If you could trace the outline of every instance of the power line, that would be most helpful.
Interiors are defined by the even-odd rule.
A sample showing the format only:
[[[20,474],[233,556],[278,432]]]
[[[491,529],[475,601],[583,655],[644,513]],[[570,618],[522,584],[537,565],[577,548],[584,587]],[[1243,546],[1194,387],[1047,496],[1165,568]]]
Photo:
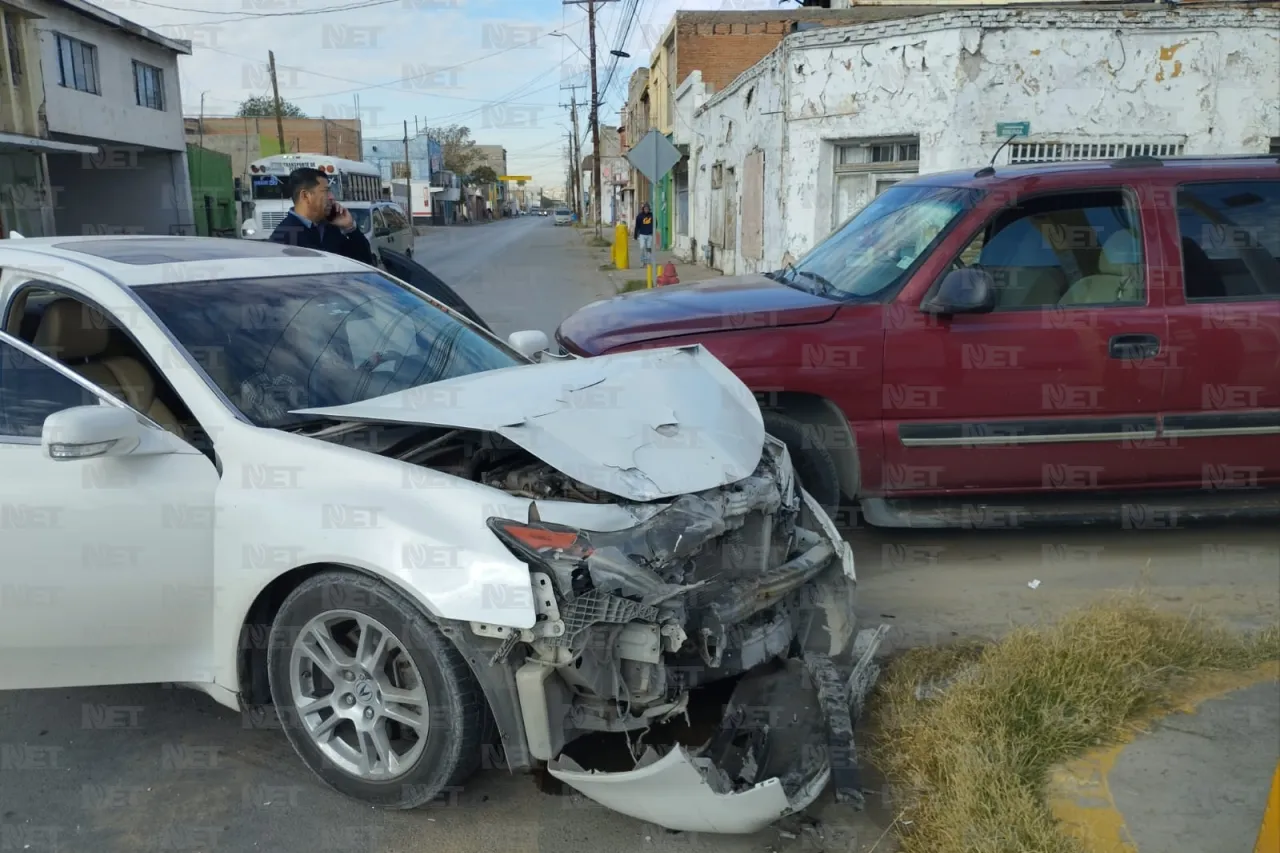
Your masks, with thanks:
[[[258,18],[301,16],[310,16],[335,12],[349,11],[388,5],[403,0],[363,0],[337,6],[323,7],[316,9],[297,9],[288,11],[268,12],[251,12],[243,10],[227,11],[212,9],[201,9],[175,6],[142,0],[131,0],[134,4],[172,11],[211,15],[237,16],[235,20]]]
[[[391,89],[398,92],[415,94],[451,100],[458,100],[489,103],[489,99],[470,98],[461,96],[442,95],[436,92],[427,92],[395,86],[411,80],[420,79],[422,75],[412,75],[383,83],[372,84],[348,78],[318,72],[302,67],[283,64],[278,64],[278,68],[286,69],[318,77],[342,82],[360,84],[358,88],[315,94],[296,95],[289,97],[290,101],[338,96],[376,89]],[[432,73],[443,73],[523,47],[523,45],[516,46],[504,49],[450,66],[431,69]],[[245,60],[255,62],[260,62],[256,58],[217,48],[208,47],[204,49]],[[555,106],[548,104],[521,104],[525,106]],[[560,66],[556,66],[546,73],[554,72]]]

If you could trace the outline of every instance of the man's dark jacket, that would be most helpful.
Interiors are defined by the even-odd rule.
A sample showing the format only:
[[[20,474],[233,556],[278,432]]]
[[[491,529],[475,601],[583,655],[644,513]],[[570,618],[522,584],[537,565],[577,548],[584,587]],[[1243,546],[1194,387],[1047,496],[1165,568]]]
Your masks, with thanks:
[[[650,212],[642,212],[637,215],[634,231],[635,235],[653,235],[653,214]]]
[[[269,238],[271,242],[329,252],[371,265],[376,264],[369,242],[357,227],[346,235],[334,224],[325,224],[323,231],[315,224],[309,225],[291,209],[286,216],[274,230]]]

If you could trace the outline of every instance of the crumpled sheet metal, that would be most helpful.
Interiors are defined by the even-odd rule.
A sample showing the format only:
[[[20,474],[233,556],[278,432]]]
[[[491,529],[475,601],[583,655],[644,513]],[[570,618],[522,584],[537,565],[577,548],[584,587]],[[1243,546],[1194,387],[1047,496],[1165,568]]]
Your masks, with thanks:
[[[770,778],[738,793],[724,790],[727,785],[714,767],[700,767],[697,761],[709,766],[708,761],[693,758],[683,747],[676,747],[659,758],[652,749],[642,756],[635,770],[611,773],[587,771],[571,759],[563,756],[547,765],[551,775],[607,808],[671,830],[725,834],[750,834],[765,828],[780,818],[807,808],[822,792],[830,778],[829,772],[823,772],[789,801],[778,778]]]

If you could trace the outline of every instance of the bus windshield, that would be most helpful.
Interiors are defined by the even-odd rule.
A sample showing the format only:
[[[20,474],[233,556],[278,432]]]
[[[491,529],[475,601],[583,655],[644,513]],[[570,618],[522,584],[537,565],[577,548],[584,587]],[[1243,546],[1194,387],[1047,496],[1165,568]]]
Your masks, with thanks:
[[[253,175],[252,180],[252,196],[255,201],[262,200],[290,200],[287,177],[268,175]]]

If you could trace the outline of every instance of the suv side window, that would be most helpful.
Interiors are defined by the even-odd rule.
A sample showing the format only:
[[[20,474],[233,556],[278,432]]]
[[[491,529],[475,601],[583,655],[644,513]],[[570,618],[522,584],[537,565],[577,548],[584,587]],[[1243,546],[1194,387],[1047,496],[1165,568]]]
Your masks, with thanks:
[[[1006,209],[995,215],[958,256],[956,266],[982,266],[996,281],[996,311],[1063,306],[1099,306],[1138,305],[1146,303],[1146,280],[1138,209],[1121,190],[1050,195],[1032,199]]]
[[[52,368],[33,358],[6,341],[0,339],[0,442],[6,437],[37,438],[41,436],[44,421],[49,415],[73,407],[99,404],[100,400],[95,394]]]
[[[373,226],[373,234],[378,237],[385,236],[389,233],[381,210],[375,207],[372,212]]]
[[[405,229],[407,224],[404,218],[396,208],[388,206],[384,211],[385,217],[388,225],[393,232],[397,232]]]
[[[1177,213],[1181,244],[1184,290],[1187,301],[1280,299],[1280,181],[1236,181],[1179,185],[1177,196]]]

